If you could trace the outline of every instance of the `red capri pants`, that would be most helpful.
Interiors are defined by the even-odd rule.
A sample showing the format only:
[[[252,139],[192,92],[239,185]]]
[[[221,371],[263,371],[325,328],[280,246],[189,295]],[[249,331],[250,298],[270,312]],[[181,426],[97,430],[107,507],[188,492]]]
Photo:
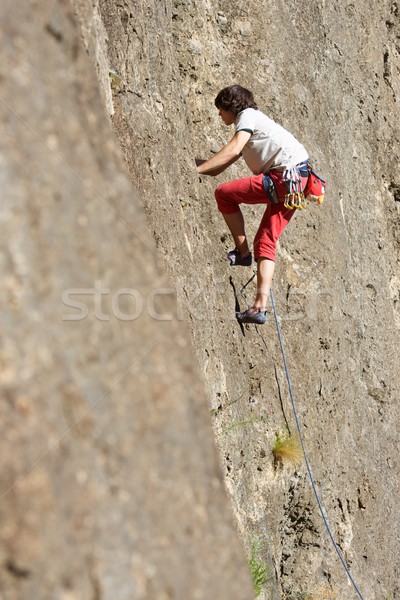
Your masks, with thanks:
[[[227,182],[219,186],[215,191],[215,195],[219,209],[222,214],[232,214],[240,211],[239,205],[242,203],[247,204],[268,204],[263,216],[258,230],[254,239],[254,256],[256,260],[261,257],[275,261],[276,255],[276,247],[278,239],[296,211],[285,207],[283,201],[275,204],[271,203],[263,186],[263,174],[261,174]]]

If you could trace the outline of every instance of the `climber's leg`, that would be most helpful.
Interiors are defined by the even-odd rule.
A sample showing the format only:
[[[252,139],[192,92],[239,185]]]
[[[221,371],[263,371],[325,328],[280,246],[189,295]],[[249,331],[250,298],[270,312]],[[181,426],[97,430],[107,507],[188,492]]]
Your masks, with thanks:
[[[265,257],[260,257],[257,261],[257,292],[255,301],[253,307],[266,311],[267,304],[272,283],[275,267],[275,262],[272,260]]]
[[[238,250],[241,257],[246,257],[250,255],[250,251],[249,249],[245,231],[245,227],[243,215],[239,208],[238,211],[234,213],[223,213],[224,219],[232,235],[235,244],[235,248]]]
[[[247,261],[239,260],[250,256],[250,252],[246,236],[243,216],[239,206],[243,203],[248,204],[265,204],[269,201],[263,186],[263,174],[259,175],[243,178],[227,182],[217,187],[215,191],[215,195],[219,209],[222,214],[234,240],[235,246],[235,250],[228,253],[228,259],[234,264],[251,265],[251,260]]]
[[[255,300],[253,306],[244,312],[237,314],[238,320],[243,323],[248,323],[263,324],[266,320],[266,315],[265,313],[272,283],[275,268],[276,248],[277,242],[280,236],[294,214],[295,210],[286,208],[283,203],[279,202],[280,203],[268,205],[263,216],[262,220],[254,241],[254,252],[258,267],[257,270],[257,291]]]

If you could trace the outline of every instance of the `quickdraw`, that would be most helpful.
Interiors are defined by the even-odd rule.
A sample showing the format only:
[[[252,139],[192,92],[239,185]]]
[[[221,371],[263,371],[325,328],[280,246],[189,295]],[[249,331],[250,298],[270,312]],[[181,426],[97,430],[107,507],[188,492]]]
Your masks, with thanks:
[[[290,209],[296,209],[300,210],[307,207],[307,203],[302,188],[302,182],[300,173],[298,167],[292,167],[284,170],[282,178],[286,185],[287,191],[285,195],[284,206]]]

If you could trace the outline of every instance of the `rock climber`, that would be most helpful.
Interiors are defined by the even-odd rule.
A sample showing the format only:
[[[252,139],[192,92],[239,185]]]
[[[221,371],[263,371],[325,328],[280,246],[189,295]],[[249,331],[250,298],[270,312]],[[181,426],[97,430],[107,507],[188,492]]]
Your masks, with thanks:
[[[221,90],[216,97],[214,103],[225,126],[235,125],[235,132],[229,143],[207,160],[196,159],[197,172],[202,175],[217,176],[242,156],[254,175],[224,183],[215,190],[217,204],[234,239],[235,248],[226,255],[232,266],[250,266],[252,262],[252,254],[249,248],[245,231],[245,226],[240,204],[266,204],[266,208],[253,243],[254,257],[257,263],[257,291],[255,300],[252,306],[236,315],[240,323],[265,324],[267,305],[275,267],[277,241],[295,212],[285,201],[285,193],[281,193],[281,189],[287,190],[288,180],[302,192],[309,176],[307,152],[301,143],[290,133],[258,109],[252,92],[242,86],[235,84]]]

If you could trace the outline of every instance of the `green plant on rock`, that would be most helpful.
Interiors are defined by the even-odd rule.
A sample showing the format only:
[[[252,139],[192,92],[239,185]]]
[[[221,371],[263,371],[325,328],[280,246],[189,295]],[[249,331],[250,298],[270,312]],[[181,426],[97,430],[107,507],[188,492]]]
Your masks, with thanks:
[[[252,542],[251,557],[248,562],[251,575],[255,592],[257,597],[259,596],[265,584],[270,578],[270,573],[269,566],[257,559],[257,554],[259,550],[259,544],[256,540]]]
[[[303,454],[300,440],[298,436],[293,436],[288,432],[276,433],[276,440],[272,449],[272,452],[276,462],[281,463],[288,462],[297,465],[301,462]]]
[[[258,423],[264,423],[266,418],[262,417],[251,417],[247,419],[243,419],[239,421],[234,422],[228,425],[224,428],[219,431],[217,435],[225,435],[230,432],[246,426],[251,425]]]

